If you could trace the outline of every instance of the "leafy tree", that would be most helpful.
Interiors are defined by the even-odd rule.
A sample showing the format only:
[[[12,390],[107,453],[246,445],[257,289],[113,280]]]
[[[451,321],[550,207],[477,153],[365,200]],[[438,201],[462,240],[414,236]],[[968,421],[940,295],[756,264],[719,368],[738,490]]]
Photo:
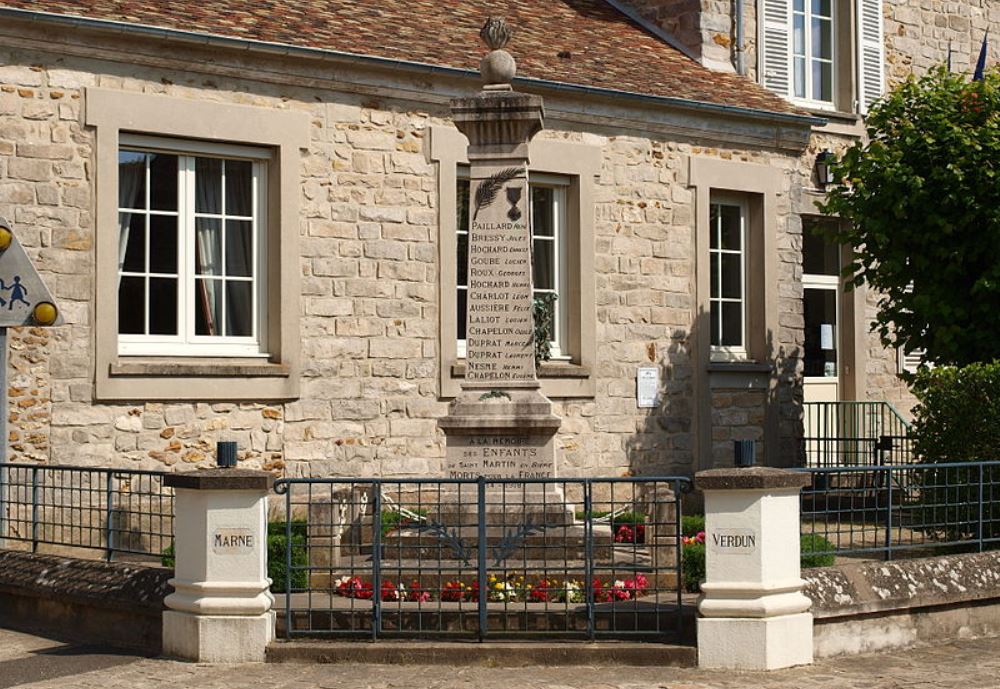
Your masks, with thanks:
[[[962,75],[949,74],[942,66],[919,79],[910,78],[873,107],[867,119],[868,141],[855,142],[832,168],[836,179],[843,181],[831,189],[823,210],[847,220],[824,231],[830,240],[856,247],[852,264],[845,269],[854,286],[868,283],[879,294],[878,313],[873,328],[886,346],[901,346],[907,353],[922,349],[931,363],[960,365],[995,359],[1000,353],[1000,73],[988,73],[983,81],[970,82]]]

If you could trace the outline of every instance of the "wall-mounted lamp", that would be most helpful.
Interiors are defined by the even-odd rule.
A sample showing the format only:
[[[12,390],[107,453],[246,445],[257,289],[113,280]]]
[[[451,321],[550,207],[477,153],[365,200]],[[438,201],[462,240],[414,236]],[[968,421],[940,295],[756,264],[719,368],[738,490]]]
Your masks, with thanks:
[[[825,189],[827,185],[834,184],[835,180],[831,169],[836,157],[829,149],[825,149],[817,155],[815,162],[815,171],[819,188]]]

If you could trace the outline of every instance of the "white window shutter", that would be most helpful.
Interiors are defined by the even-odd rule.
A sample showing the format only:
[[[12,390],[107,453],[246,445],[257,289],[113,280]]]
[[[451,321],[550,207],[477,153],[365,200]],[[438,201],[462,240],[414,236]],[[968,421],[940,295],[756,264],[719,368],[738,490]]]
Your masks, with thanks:
[[[856,12],[858,20],[858,53],[857,57],[858,71],[858,111],[864,115],[875,101],[883,95],[885,81],[884,61],[883,0],[857,0]]]
[[[923,349],[916,350],[908,354],[904,353],[903,348],[897,349],[898,365],[898,371],[901,373],[915,374],[920,366],[924,362],[925,352]]]
[[[791,5],[790,0],[763,0],[763,29],[762,33],[763,45],[762,77],[761,82],[765,87],[783,96],[789,97],[791,93]]]

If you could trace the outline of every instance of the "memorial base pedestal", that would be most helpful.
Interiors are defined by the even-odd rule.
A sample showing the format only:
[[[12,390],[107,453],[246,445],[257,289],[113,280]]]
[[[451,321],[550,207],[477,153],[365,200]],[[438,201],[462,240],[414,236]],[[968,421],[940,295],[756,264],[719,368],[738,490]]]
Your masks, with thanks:
[[[265,662],[265,649],[274,638],[275,616],[273,611],[254,616],[200,615],[169,610],[163,613],[163,654],[169,657],[201,663],[230,663]]]
[[[813,663],[813,617],[808,612],[757,619],[747,618],[698,618],[697,625],[699,667],[711,669],[756,670],[772,670]]]

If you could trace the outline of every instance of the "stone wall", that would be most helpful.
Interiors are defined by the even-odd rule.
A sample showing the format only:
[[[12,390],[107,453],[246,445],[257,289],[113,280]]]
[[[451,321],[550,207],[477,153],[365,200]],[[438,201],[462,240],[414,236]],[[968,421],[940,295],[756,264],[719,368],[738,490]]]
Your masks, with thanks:
[[[21,330],[12,337],[11,458],[94,464],[125,464],[144,469],[208,464],[216,440],[237,439],[243,461],[295,475],[439,474],[445,446],[435,422],[448,402],[438,397],[437,178],[426,156],[428,127],[448,122],[445,108],[298,86],[202,76],[192,71],[125,65],[19,50],[0,51],[0,187],[0,213],[15,218],[18,234],[60,303],[68,325],[48,331]],[[301,399],[284,404],[166,403],[105,404],[93,399],[93,155],[91,132],[81,124],[83,89],[88,86],[304,111],[312,118],[312,143],[301,163]],[[559,438],[561,471],[566,475],[609,475],[689,472],[692,465],[693,371],[690,348],[693,308],[693,194],[686,181],[688,156],[707,156],[775,166],[785,171],[790,191],[778,196],[780,280],[793,281],[800,255],[790,195],[803,163],[793,155],[650,138],[622,131],[550,130],[542,136],[601,146],[604,161],[596,189],[595,240],[597,340],[596,397],[556,400],[555,410],[564,420]],[[789,433],[795,433],[795,359],[801,340],[801,320],[790,315],[772,337],[777,351],[792,363],[780,396]],[[665,395],[660,410],[638,410],[635,403],[635,368],[652,362],[661,366]],[[794,290],[781,294],[781,311],[796,308]]]

